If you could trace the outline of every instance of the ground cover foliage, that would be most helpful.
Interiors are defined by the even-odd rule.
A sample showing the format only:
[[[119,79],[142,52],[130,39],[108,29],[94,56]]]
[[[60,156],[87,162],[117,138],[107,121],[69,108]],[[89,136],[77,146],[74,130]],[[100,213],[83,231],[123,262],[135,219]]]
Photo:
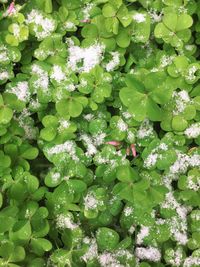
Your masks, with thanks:
[[[16,1],[0,0],[0,207],[0,267],[40,267],[44,266],[71,267],[152,267],[172,266],[195,267],[200,266],[200,169],[200,87],[199,83],[200,73],[200,1],[186,0],[44,0]]]

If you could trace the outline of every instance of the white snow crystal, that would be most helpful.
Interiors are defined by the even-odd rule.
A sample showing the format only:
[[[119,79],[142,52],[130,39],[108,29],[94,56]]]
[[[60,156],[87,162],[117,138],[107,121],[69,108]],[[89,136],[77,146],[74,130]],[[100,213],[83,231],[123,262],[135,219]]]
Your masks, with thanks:
[[[14,23],[13,26],[13,35],[17,38],[21,37],[20,36],[20,26],[18,24]]]
[[[72,229],[72,230],[78,227],[78,225],[74,223],[70,217],[63,214],[59,214],[61,215],[57,216],[56,220],[56,224],[58,228],[65,229],[65,228]]]
[[[198,122],[196,123],[194,123],[187,128],[184,133],[185,133],[185,135],[189,138],[197,138],[200,134],[200,123]]]
[[[82,257],[82,259],[86,262],[87,262],[93,259],[98,257],[98,247],[96,241],[96,239],[94,238],[87,238],[87,237],[83,239],[83,241],[85,244],[89,244],[90,245],[88,250]]]
[[[158,157],[158,154],[151,153],[144,161],[144,165],[146,168],[150,168],[150,167],[155,165],[157,161]]]
[[[9,78],[9,73],[7,71],[3,71],[1,72],[0,73],[0,80],[5,80]]]
[[[183,267],[199,266],[200,266],[200,257],[189,256],[191,257],[187,257],[184,262]]]
[[[196,78],[195,73],[198,69],[196,66],[191,66],[193,67],[190,67],[186,76],[187,79],[191,81],[195,79]]]
[[[18,99],[25,102],[29,100],[31,95],[30,91],[29,90],[28,82],[26,81],[22,81],[24,82],[18,82],[16,86],[11,88],[12,89],[7,91],[10,92],[14,94],[18,97]]]
[[[64,23],[64,28],[66,28],[71,29],[75,27],[75,24],[73,23],[74,22],[68,21]]]
[[[73,141],[66,141],[66,142],[62,144],[56,145],[49,149],[47,149],[47,153],[50,155],[58,154],[60,153],[67,152],[74,161],[78,161],[79,160],[77,156],[76,157],[76,153],[74,143]]]
[[[99,255],[98,259],[101,266],[102,267],[124,267],[124,265],[121,265],[119,261],[116,258],[114,254],[107,252],[104,253],[100,255]]]
[[[200,189],[200,177],[196,177],[193,175],[189,176],[188,177],[187,187],[192,190],[197,191]],[[195,178],[197,179],[196,184],[193,179]]]
[[[74,71],[83,72],[88,72],[101,62],[104,50],[105,47],[103,45],[96,43],[90,46],[91,47],[82,48],[78,46],[72,45],[69,46],[68,51],[69,51],[68,66],[69,67]],[[82,63],[82,67],[77,65],[81,63]]]
[[[39,10],[33,9],[28,15],[26,21],[27,24],[36,24],[33,26],[33,30],[35,34],[35,36],[39,39],[43,39],[51,35],[54,30],[55,30],[56,26],[56,22],[52,19],[43,16],[43,15]],[[42,32],[41,30],[42,28]]]
[[[82,134],[80,137],[80,140],[83,140],[86,145],[87,149],[86,155],[91,156],[97,153],[97,149],[93,142],[93,140],[90,136],[86,134]]]
[[[164,202],[160,204],[162,208],[171,209],[175,210],[177,215],[169,219],[168,222],[170,227],[170,231],[174,238],[177,242],[179,244],[184,245],[186,244],[188,240],[187,233],[187,214],[189,211],[188,207],[185,206],[180,204],[175,198],[172,192],[169,192],[168,194],[167,192]]]
[[[161,59],[161,67],[163,68],[169,65],[173,62],[174,56],[163,55]]]
[[[159,22],[163,19],[162,18],[163,13],[162,12],[159,14],[156,13],[156,10],[150,9],[150,11],[148,12],[153,22]]]
[[[137,137],[141,139],[145,138],[146,137],[151,136],[153,133],[153,127],[151,123],[150,125],[150,121],[147,119],[145,119],[140,126],[140,127],[137,133]]]
[[[49,83],[48,72],[43,70],[43,69],[36,64],[33,64],[32,69],[32,74],[33,74],[37,75],[37,79],[35,80],[34,84],[36,88],[42,88],[43,90],[47,90],[49,85]],[[35,91],[36,93],[36,90]]]
[[[131,215],[133,212],[133,208],[131,207],[126,207],[124,210],[124,215],[127,216]]]
[[[120,119],[117,124],[118,129],[123,132],[127,130],[128,129],[128,125],[121,119]]]
[[[174,163],[170,168],[170,172],[173,174],[180,173],[185,173],[189,165],[188,160],[189,162],[189,156],[186,155],[182,153],[177,153],[178,158],[177,159]]]
[[[111,52],[112,58],[112,60],[111,60],[107,63],[105,68],[107,69],[105,70],[109,72],[115,69],[115,67],[119,65],[120,61],[119,55],[120,56],[119,52]]]
[[[151,247],[144,248],[142,247],[137,247],[135,251],[136,256],[140,259],[143,260],[150,260],[148,261],[156,262],[160,261],[161,257],[161,253],[160,252],[157,248]]]
[[[65,74],[62,70],[62,68],[60,66],[56,65],[54,65],[52,70],[52,74],[51,74],[50,78],[53,79],[59,83],[64,80],[65,80],[66,75]]]
[[[145,21],[146,19],[145,14],[139,13],[133,15],[133,19],[138,23],[141,23]]]
[[[88,20],[90,17],[90,12],[94,5],[93,3],[87,3],[84,9],[83,10],[83,14],[84,16],[83,20]]]
[[[54,173],[53,173],[51,177],[52,177],[53,182],[55,182],[56,183],[60,177],[60,173],[56,172]]]
[[[86,210],[92,209],[96,209],[98,205],[98,201],[95,197],[94,194],[90,193],[88,193],[84,199],[84,205]]]
[[[87,114],[83,116],[85,120],[86,119],[87,121],[91,121],[93,119],[94,115],[89,113],[90,114]]]
[[[150,231],[149,227],[145,226],[142,225],[140,230],[138,234],[137,235],[136,243],[139,245],[141,245],[143,243],[143,239],[149,235],[149,229]]]
[[[8,50],[7,50],[6,46],[2,45],[0,47],[0,59],[1,63],[2,63],[9,60]]]
[[[173,95],[172,95],[175,101],[175,108],[173,112],[174,115],[176,115],[184,111],[185,107],[191,102],[188,92],[185,90],[183,90],[179,92],[173,92]]]

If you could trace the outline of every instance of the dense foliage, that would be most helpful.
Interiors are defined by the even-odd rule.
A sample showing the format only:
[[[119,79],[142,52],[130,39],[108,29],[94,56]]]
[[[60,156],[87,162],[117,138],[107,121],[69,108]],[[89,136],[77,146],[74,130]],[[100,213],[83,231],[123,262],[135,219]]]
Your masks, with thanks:
[[[71,267],[153,267],[171,266],[200,267],[200,148],[200,59],[200,0],[19,0],[14,1],[0,0],[0,207],[0,267],[40,267],[44,266]]]

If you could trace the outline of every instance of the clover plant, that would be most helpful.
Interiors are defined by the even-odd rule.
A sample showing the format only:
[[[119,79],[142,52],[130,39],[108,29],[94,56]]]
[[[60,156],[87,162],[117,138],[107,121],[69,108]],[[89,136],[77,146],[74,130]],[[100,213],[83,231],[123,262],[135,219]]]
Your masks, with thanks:
[[[189,267],[200,267],[200,84],[200,62],[199,58],[200,30],[200,2],[196,0],[96,0],[0,0],[0,267],[54,267],[162,267],[166,266]]]

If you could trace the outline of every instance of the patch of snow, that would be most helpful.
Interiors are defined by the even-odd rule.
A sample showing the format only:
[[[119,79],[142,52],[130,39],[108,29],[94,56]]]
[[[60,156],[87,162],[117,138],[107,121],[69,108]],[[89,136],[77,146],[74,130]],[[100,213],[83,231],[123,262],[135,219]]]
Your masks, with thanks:
[[[94,67],[100,63],[103,57],[103,53],[105,48],[104,45],[96,43],[88,47],[84,48],[78,47],[80,46],[75,46],[74,44],[69,46],[68,51],[69,51],[69,55],[67,64],[69,68],[70,68],[74,71],[81,72],[88,72],[94,68]],[[81,63],[82,63],[82,67],[77,65]]]
[[[139,13],[133,15],[133,21],[134,19],[137,23],[141,23],[145,21],[146,21],[146,17],[145,14]]]
[[[157,262],[160,261],[161,257],[161,253],[157,248],[153,247],[146,247],[148,248],[141,247],[137,247],[135,251],[136,257],[137,257],[141,260],[148,260],[153,262]]]

